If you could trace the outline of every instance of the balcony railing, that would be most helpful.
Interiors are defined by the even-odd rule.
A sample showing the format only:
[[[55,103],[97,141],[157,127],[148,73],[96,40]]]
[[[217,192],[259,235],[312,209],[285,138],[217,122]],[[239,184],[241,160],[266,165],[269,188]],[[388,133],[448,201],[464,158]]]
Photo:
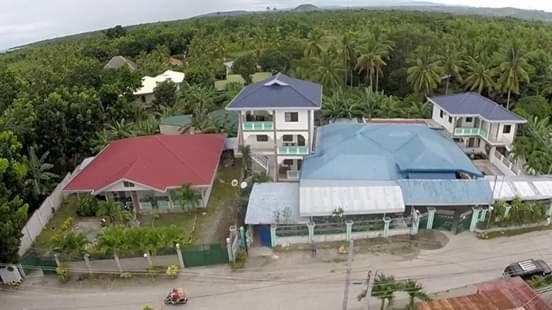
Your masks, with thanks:
[[[308,148],[305,146],[281,146],[283,147],[278,147],[277,150],[278,155],[307,155],[308,153]]]
[[[455,128],[454,133],[455,136],[479,136],[487,140],[488,138],[488,134],[485,130],[478,128]]]
[[[273,130],[273,122],[271,121],[252,121],[248,122],[243,122],[243,127],[242,125],[243,130],[250,131],[268,131]]]
[[[299,171],[295,170],[288,170],[287,173],[287,179],[290,180],[298,180],[299,178]]]

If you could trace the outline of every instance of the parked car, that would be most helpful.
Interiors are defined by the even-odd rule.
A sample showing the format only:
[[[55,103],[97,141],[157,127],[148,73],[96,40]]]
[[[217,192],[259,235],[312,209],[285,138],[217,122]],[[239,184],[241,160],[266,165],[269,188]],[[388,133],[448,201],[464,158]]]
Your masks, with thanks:
[[[521,261],[508,265],[505,269],[503,275],[505,277],[514,277],[518,276],[526,280],[527,280],[536,275],[547,276],[552,274],[552,270],[550,266],[544,261],[539,259],[529,259]]]

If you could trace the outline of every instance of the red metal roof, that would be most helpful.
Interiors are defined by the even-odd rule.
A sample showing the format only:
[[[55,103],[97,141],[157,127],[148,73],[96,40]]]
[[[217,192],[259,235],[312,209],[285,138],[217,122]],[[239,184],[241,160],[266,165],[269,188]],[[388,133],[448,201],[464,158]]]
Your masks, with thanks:
[[[68,191],[82,191],[99,192],[113,184],[125,180],[149,187],[163,192],[168,188],[180,186],[184,184],[197,185],[210,185],[216,170],[224,145],[224,136],[219,134],[198,134],[196,135],[160,135],[137,137],[114,141],[98,154],[95,159],[82,170],[63,190]]]

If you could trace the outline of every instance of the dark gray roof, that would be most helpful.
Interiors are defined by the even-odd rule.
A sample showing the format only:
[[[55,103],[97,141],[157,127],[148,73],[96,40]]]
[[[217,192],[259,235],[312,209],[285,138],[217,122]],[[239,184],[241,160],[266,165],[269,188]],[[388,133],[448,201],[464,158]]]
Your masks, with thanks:
[[[430,97],[429,99],[451,114],[456,115],[478,115],[489,121],[527,122],[526,120],[518,115],[510,111],[493,101],[475,92],[467,92],[458,94]]]
[[[283,74],[279,73],[269,78],[253,84],[246,87],[231,101],[227,108],[231,110],[234,109],[238,110],[244,108],[262,109],[263,108],[304,108],[319,109],[321,105],[322,95],[322,89],[321,85],[306,81],[292,78]]]

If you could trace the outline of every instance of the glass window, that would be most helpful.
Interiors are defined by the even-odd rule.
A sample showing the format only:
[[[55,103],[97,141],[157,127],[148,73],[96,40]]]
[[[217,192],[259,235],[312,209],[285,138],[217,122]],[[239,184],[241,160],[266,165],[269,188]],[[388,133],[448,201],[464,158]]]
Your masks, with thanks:
[[[268,142],[269,138],[268,135],[257,135],[256,137],[256,141],[259,142]]]
[[[283,137],[283,141],[288,142],[293,142],[293,136],[291,135],[284,135]]]
[[[133,187],[135,186],[134,183],[125,181],[123,183],[124,187]]]
[[[284,159],[283,162],[284,165],[289,166],[293,165],[293,160],[291,159]]]
[[[285,112],[285,121],[288,122],[298,122],[298,112]]]
[[[508,134],[511,132],[511,125],[504,125],[503,128],[503,133]]]
[[[448,118],[449,123],[452,123],[453,120],[452,117],[449,116],[449,120]]]
[[[444,112],[441,108],[440,113],[440,117],[443,118],[444,116]]]
[[[469,123],[473,121],[473,118],[471,117],[466,117],[465,121]]]

